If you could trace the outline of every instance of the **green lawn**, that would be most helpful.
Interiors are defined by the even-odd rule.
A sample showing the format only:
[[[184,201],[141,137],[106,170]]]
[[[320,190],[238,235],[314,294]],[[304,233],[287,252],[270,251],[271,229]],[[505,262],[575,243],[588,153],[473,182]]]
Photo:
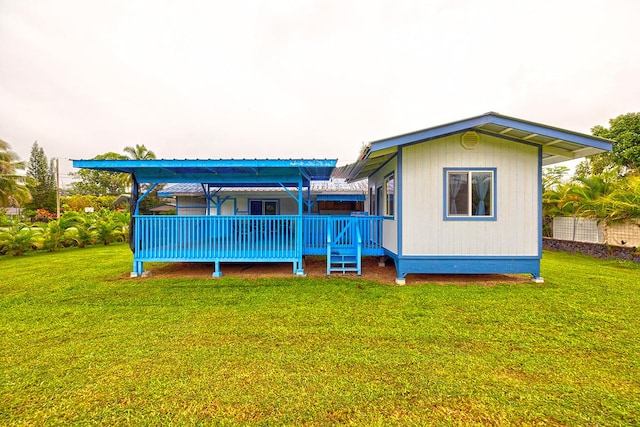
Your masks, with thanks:
[[[629,263],[594,260],[586,257],[546,252],[542,267],[546,284],[482,286],[427,285],[398,287],[345,278],[179,279],[121,279],[131,269],[131,255],[125,244],[19,257],[0,257],[0,425],[402,425],[640,425],[640,267]]]

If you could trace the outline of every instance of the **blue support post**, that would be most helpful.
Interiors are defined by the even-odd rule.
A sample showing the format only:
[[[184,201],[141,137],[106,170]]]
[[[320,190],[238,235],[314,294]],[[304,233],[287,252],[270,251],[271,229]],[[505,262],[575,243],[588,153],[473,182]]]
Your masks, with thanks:
[[[215,265],[215,269],[212,275],[214,277],[222,277],[222,273],[220,267],[220,261],[218,260],[216,260],[214,264]]]
[[[149,194],[154,190],[158,183],[153,183],[150,187],[143,195],[136,200],[136,204],[135,208],[134,213],[131,220],[134,221],[134,253],[133,272],[131,273],[131,277],[136,277],[141,276],[144,271],[143,262],[138,260],[139,254],[141,249],[140,246],[140,241],[139,226],[136,222],[139,215],[139,206],[141,201]]]
[[[304,276],[305,274],[303,267],[303,256],[302,252],[303,244],[302,228],[303,214],[303,184],[301,176],[298,180],[298,217],[296,221],[296,255],[298,259],[297,264],[295,271],[295,275]]]

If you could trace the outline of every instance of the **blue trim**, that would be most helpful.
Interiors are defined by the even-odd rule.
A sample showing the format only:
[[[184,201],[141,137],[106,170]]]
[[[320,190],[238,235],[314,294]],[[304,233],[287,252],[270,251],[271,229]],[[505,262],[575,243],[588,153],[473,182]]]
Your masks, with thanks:
[[[395,215],[397,219],[397,248],[398,254],[402,255],[403,251],[402,249],[403,245],[402,230],[402,210],[401,206],[402,194],[402,170],[403,148],[399,147],[396,168],[397,172],[394,179],[394,201]]]
[[[566,130],[497,114],[492,111],[483,115],[478,116],[430,128],[414,132],[372,142],[370,152],[378,151],[402,145],[410,144],[457,133],[487,124],[493,124],[508,127],[519,130],[569,142],[608,151],[611,151],[611,142],[605,139]]]
[[[550,138],[559,139],[578,144],[608,151],[612,150],[612,144],[605,139],[544,125],[497,114],[489,114],[491,123],[520,130],[545,136]]]
[[[137,215],[139,214],[139,208],[140,202],[146,198],[156,187],[159,183],[154,183],[148,188],[146,192],[141,195],[136,201],[136,205],[135,207],[134,214]]]
[[[530,274],[534,277],[540,277],[540,257],[533,256],[422,256],[402,256],[394,258],[398,278],[403,278],[408,274]]]
[[[461,132],[474,127],[489,123],[488,116],[484,115],[468,119],[418,131],[372,142],[371,145],[371,152],[378,151],[398,146],[419,142],[430,139],[437,138],[450,134]]]
[[[538,158],[538,246],[538,251],[540,259],[542,256],[543,240],[542,236],[543,232],[543,205],[542,200],[543,192],[542,173],[543,155],[543,151],[542,147],[539,147]]]
[[[497,168],[480,167],[476,168],[472,167],[445,167],[443,170],[443,220],[448,221],[497,221]],[[449,202],[448,197],[448,181],[447,177],[449,171],[474,172],[491,171],[493,174],[491,189],[493,193],[491,194],[492,208],[492,216],[486,216],[474,215],[468,216],[461,215],[459,216],[449,216],[448,213]],[[471,191],[471,185],[469,185],[469,191]]]
[[[392,258],[394,261],[398,259],[398,254],[384,247],[383,246],[383,251],[385,256]]]

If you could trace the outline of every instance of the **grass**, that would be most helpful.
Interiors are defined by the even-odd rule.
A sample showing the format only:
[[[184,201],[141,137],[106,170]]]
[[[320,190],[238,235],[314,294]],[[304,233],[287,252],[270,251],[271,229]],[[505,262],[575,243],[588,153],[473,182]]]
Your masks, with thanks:
[[[544,285],[529,284],[486,286],[429,285],[397,287],[346,278],[176,279],[121,279],[131,269],[131,255],[125,245],[0,258],[0,425],[409,425],[640,425],[640,291],[639,266],[628,263],[605,261],[558,253],[545,253],[543,264]]]

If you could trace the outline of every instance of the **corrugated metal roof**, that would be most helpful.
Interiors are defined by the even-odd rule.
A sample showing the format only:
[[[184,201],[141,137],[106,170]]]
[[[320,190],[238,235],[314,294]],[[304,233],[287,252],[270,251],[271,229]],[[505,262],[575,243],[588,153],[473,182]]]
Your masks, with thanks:
[[[239,186],[252,185],[259,186],[279,184],[290,185],[296,185],[301,178],[304,184],[314,180],[328,180],[338,161],[334,159],[181,159],[121,160],[73,160],[73,167],[127,173],[134,175],[139,183],[171,183],[190,182],[229,186]]]
[[[542,148],[543,164],[548,165],[564,161],[583,157],[611,150],[612,145],[610,140],[524,120],[489,112],[485,114],[467,119],[371,142],[364,148],[358,161],[342,168],[341,173],[349,179],[356,180],[368,177],[397,153],[398,147],[411,144],[424,142],[445,136],[464,132],[470,130],[516,142],[538,145]]]
[[[311,181],[311,190],[312,194],[336,193],[347,194],[366,194],[367,190],[367,180],[363,180],[349,183],[344,178],[333,178],[327,181]],[[196,195],[205,194],[201,184],[191,183],[180,183],[167,186],[157,194],[161,197],[171,197],[185,195]],[[228,193],[229,192],[286,192],[282,187],[258,187],[247,186],[243,187],[210,187],[214,191],[220,189],[220,192]],[[292,187],[288,187],[288,191],[297,191],[297,188]]]

